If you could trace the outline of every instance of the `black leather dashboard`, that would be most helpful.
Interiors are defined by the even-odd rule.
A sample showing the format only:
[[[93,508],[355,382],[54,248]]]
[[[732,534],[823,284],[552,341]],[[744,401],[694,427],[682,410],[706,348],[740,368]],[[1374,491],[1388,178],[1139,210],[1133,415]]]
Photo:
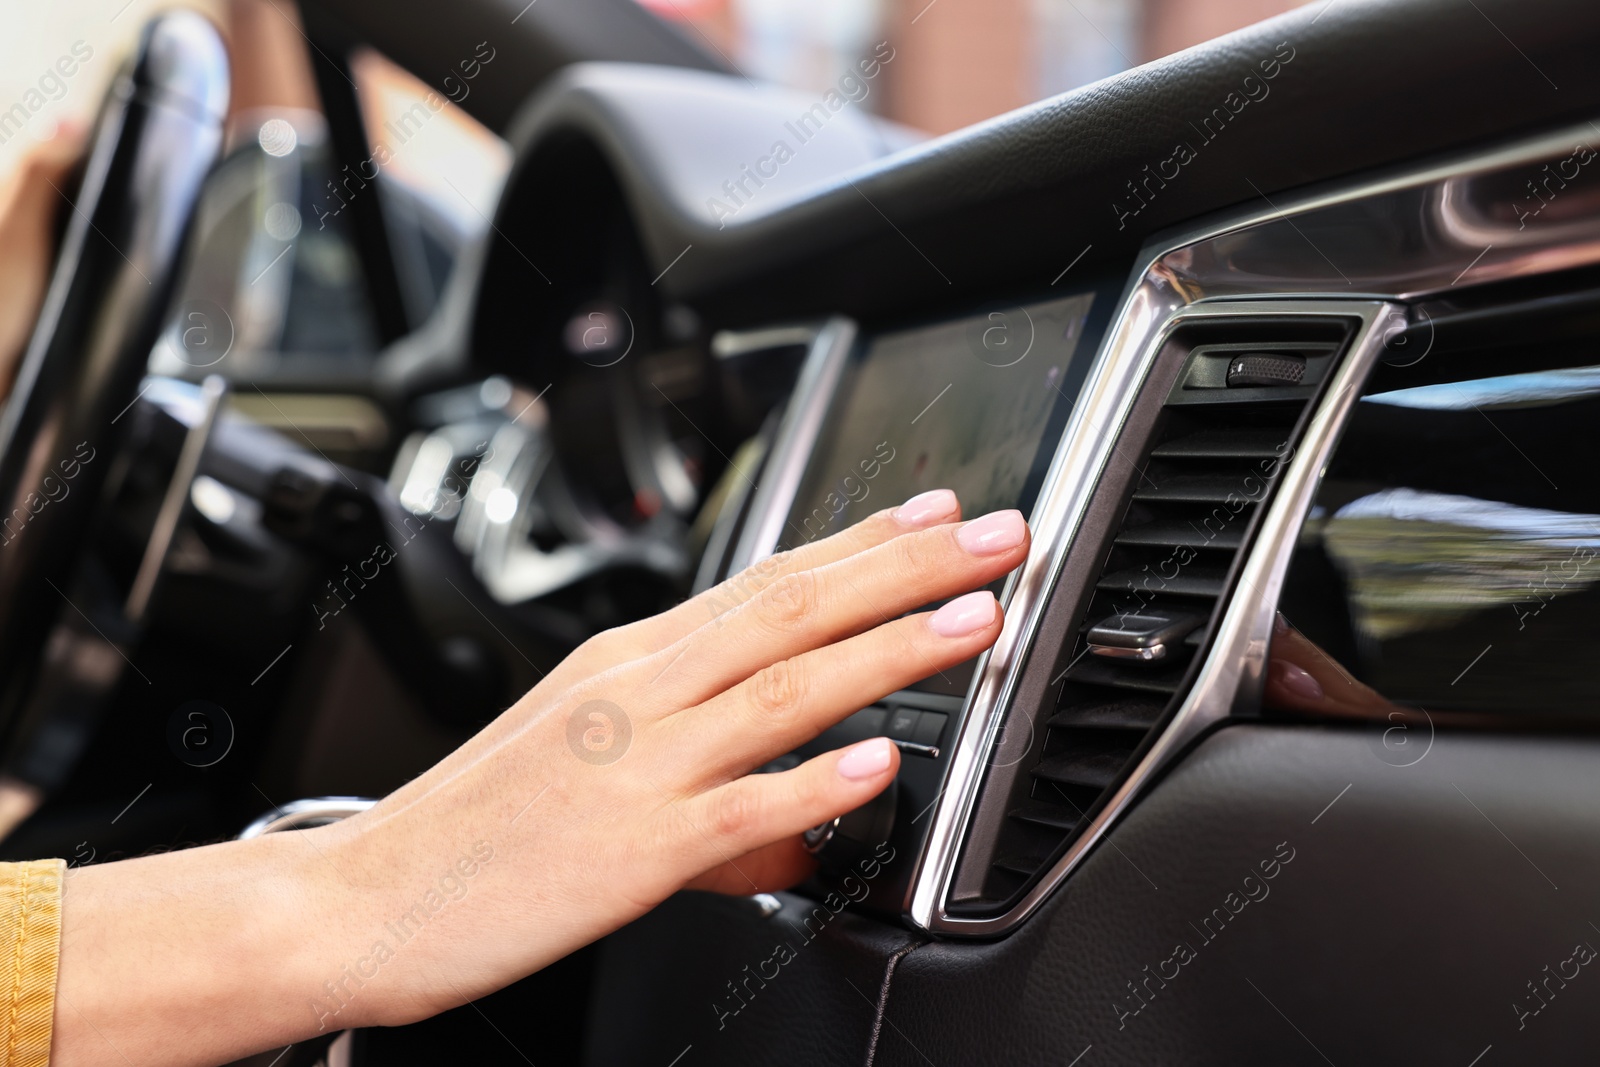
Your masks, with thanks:
[[[727,174],[705,168],[706,141],[678,122],[665,123],[641,80],[657,76],[668,90],[690,75],[655,68],[583,66],[561,74],[511,125],[511,138],[522,156],[555,130],[579,131],[603,147],[618,175],[651,262],[659,271],[692,246],[660,281],[667,292],[692,303],[719,325],[744,325],[835,311],[865,317],[1019,291],[1042,292],[1087,248],[1072,272],[1125,266],[1149,235],[1205,214],[1313,184],[1589,118],[1600,106],[1600,66],[1593,63],[1592,42],[1600,31],[1600,8],[1573,0],[1529,4],[1495,0],[1336,0],[1314,4],[1140,68],[876,161],[869,148],[828,161],[854,169],[795,189],[812,193],[798,202],[762,195],[720,229],[704,203],[739,166],[765,153],[791,115],[782,96],[770,102],[768,117],[723,130]],[[705,74],[699,93],[709,122],[725,123],[716,98],[748,98],[751,86],[738,78]],[[1132,189],[1172,158],[1179,142],[1194,150],[1172,179],[1150,185],[1139,211]],[[1244,83],[1275,57],[1281,65],[1263,92]],[[1200,128],[1213,109],[1237,107],[1227,122]]]
[[[1231,727],[1206,741],[1140,806],[1026,930],[994,946],[934,943],[900,960],[885,1015],[937,1064],[1066,1064],[1092,1044],[1083,1064],[1468,1063],[1492,1044],[1484,1063],[1566,1063],[1590,1031],[1582,979],[1552,982],[1543,1011],[1529,991],[1585,944],[1600,944],[1587,902],[1600,887],[1600,864],[1589,844],[1600,831],[1600,783],[1592,772],[1600,752],[1594,742],[1439,733],[1425,758],[1401,768],[1381,759],[1381,731]],[[885,1039],[875,1064],[926,1063],[906,1040]],[[1261,864],[1277,859],[1276,877],[1262,878]],[[1180,943],[1193,949],[1186,963],[1173,959]]]

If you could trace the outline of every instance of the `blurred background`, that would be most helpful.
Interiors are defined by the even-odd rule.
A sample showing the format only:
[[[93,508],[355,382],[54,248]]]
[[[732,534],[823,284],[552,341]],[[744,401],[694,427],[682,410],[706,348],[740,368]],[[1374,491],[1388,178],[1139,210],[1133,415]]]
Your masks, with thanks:
[[[177,5],[198,10],[213,18],[230,42],[233,86],[225,154],[203,197],[172,331],[152,356],[151,372],[174,375],[203,368],[230,351],[241,371],[272,364],[286,369],[302,356],[326,373],[338,362],[357,363],[386,341],[373,322],[371,300],[355,247],[348,191],[362,182],[337,185],[310,49],[293,3],[282,0],[74,0],[68,4],[18,7],[10,33],[0,37],[0,197],[31,148],[65,128],[88,128],[114,74],[152,14]],[[422,107],[428,87],[377,53],[365,49],[347,58],[380,175],[407,324],[421,324],[437,304],[460,249],[486,227],[511,160],[505,143],[446,100],[441,108]]]
[[[752,77],[821,92],[835,84],[839,76],[883,40],[896,47],[898,53],[863,106],[925,132],[940,134],[1116,73],[1298,6],[1300,0],[639,0],[644,6]],[[95,54],[65,92],[34,114],[22,139],[47,135],[58,119],[87,120],[114,66],[149,15],[173,0],[73,0],[67,3],[15,5],[0,51],[0,109],[25,96],[51,62],[82,40]],[[282,38],[291,45],[296,37],[294,5],[267,0],[189,0],[236,33]],[[310,75],[288,60],[271,71],[243,71],[241,107],[286,103],[314,106]],[[0,129],[0,172],[14,164],[19,137]],[[398,112],[412,101],[394,101]]]
[[[881,40],[896,48],[895,60],[884,68],[881,87],[861,103],[878,113],[929,133],[944,133],[1131,68],[1296,7],[1304,0],[709,0],[641,0],[646,7],[717,50],[750,77],[771,80],[807,90],[824,91]]]
[[[213,17],[231,43],[234,85],[226,155],[204,194],[172,332],[152,356],[151,371],[172,376],[200,370],[230,351],[236,371],[350,370],[406,330],[424,323],[442,299],[459,252],[485,230],[512,159],[506,143],[449,102],[421,106],[429,88],[369,48],[337,60],[311,51],[292,0],[71,0],[67,3],[17,5],[0,46],[0,197],[29,149],[64,126],[87,127],[114,73],[152,13],[178,3]],[[1297,0],[636,0],[689,41],[751,79],[772,81],[820,98],[872,60],[881,61],[873,76],[844,91],[853,105],[934,136],[1100,79],[1298,6]],[[350,83],[372,150],[395,277],[376,287],[364,276],[352,228],[370,203],[349,204],[365,183],[339,174],[328,147],[318,77],[340,95]],[[271,424],[276,412],[249,412]],[[501,0],[513,14],[524,0]]]

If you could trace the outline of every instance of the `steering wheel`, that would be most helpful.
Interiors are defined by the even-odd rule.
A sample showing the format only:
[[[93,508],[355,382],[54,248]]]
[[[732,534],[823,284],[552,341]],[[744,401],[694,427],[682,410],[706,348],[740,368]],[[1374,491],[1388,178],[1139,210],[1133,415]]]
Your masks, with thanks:
[[[47,720],[74,703],[70,692],[40,701],[40,656],[76,655],[63,673],[94,674],[96,659],[116,661],[117,626],[98,625],[69,600],[76,571],[124,428],[121,416],[132,406],[175,285],[178,265],[204,179],[219,157],[229,93],[229,59],[218,29],[198,14],[173,11],[146,25],[133,60],[119,72],[99,110],[81,185],[62,210],[70,212],[46,298],[0,422],[0,724],[11,775],[44,789],[71,759]],[[105,642],[99,649],[65,648],[53,622],[80,616]]]

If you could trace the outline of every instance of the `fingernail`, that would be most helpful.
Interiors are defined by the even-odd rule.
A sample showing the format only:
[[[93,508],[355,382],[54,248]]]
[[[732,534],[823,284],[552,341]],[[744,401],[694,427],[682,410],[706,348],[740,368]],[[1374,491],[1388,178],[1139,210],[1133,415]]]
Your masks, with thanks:
[[[1288,632],[1291,628],[1289,623],[1285,616],[1280,612],[1275,612],[1273,622],[1273,632],[1276,634],[1282,634]]]
[[[992,624],[998,613],[997,603],[993,594],[985,589],[955,598],[942,606],[929,617],[928,625],[939,636],[950,638],[964,637]]]
[[[975,555],[992,555],[1011,549],[1021,544],[1026,537],[1027,527],[1020,511],[1008,510],[989,514],[964,524],[957,533],[958,544],[965,550]]]
[[[1309,701],[1321,701],[1324,696],[1324,691],[1316,678],[1299,666],[1282,660],[1275,660],[1273,666],[1279,684],[1294,695]]]
[[[850,780],[862,780],[877,776],[890,766],[892,743],[889,739],[880,737],[867,740],[848,749],[838,761],[837,770],[841,777]]]
[[[897,521],[904,525],[915,528],[930,526],[955,514],[958,508],[957,496],[949,489],[936,489],[916,495],[906,501],[895,510],[894,515]]]

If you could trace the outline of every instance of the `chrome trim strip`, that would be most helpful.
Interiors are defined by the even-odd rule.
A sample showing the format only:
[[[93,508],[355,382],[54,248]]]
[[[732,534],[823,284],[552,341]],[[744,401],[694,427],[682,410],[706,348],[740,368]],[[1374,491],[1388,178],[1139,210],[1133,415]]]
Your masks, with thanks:
[[[1563,216],[1570,221],[1519,225],[1516,203],[1495,180],[1545,178],[1533,165],[1564,160],[1578,143],[1600,149],[1595,125],[1585,124],[1354,186],[1333,186],[1274,201],[1270,208],[1250,210],[1145,246],[1162,249],[1149,259],[1190,302],[1213,298],[1298,295],[1415,300],[1452,289],[1556,271],[1600,262],[1600,190],[1590,186],[1561,190]],[[1517,199],[1541,203],[1518,181]],[[1306,235],[1309,228],[1324,240],[1321,249]]]
[[[200,464],[229,390],[228,381],[213,373],[205,378],[200,391],[201,410],[198,419],[188,429],[170,480],[124,608],[124,613],[128,620],[135,623],[142,621],[167,558],[180,521],[185,511]]]
[[[961,716],[941,797],[935,807],[926,844],[913,877],[908,916],[914,925],[929,930],[942,929],[943,906],[989,752],[994,751],[1003,720],[997,710],[1009,707],[1050,589],[1055,585],[1072,534],[1085,511],[1112,450],[1116,434],[1099,428],[1122,426],[1148,368],[1143,341],[1159,331],[1182,303],[1174,294],[1146,285],[1134,290],[1124,302],[1107,343],[1097,357],[1070,418],[1030,519],[1035,547],[1009,584],[1005,601],[1007,623],[993,647],[980,659],[965,714]]]
[[[732,546],[732,538],[749,503],[754,486],[749,477],[758,473],[771,444],[758,435],[746,440],[730,458],[725,490],[721,485],[712,490],[704,507],[716,507],[691,587],[691,596],[713,587],[719,579],[722,565]]]
[[[1571,200],[1558,219],[1528,234],[1508,196],[1521,191],[1506,170],[1563,158],[1578,144],[1591,143],[1594,126],[1579,126],[1352,185],[1324,187],[1157,237],[1145,245],[1083,395],[1069,421],[1032,517],[1035,550],[1014,578],[1007,604],[1008,626],[978,666],[968,710],[960,722],[951,762],[911,890],[907,919],[918,928],[949,935],[994,936],[1022,921],[1052,892],[1162,764],[1211,719],[1196,719],[1224,696],[1231,705],[1248,665],[1225,666],[1224,656],[1244,657],[1251,647],[1236,647],[1241,634],[1255,634],[1238,597],[1231,605],[1198,680],[1178,716],[1091,829],[1016,908],[995,919],[965,920],[947,915],[945,905],[989,753],[993,752],[1050,591],[1144,377],[1177,320],[1233,297],[1232,312],[1292,314],[1305,309],[1359,316],[1367,322],[1337,381],[1371,364],[1386,329],[1404,319],[1395,308],[1372,300],[1412,299],[1443,290],[1600,262],[1600,202],[1581,188],[1563,191]],[[1276,590],[1291,543],[1320,471],[1301,455],[1289,470],[1244,571]],[[1316,415],[1302,446],[1331,448],[1343,409],[1354,399],[1335,391]],[[1307,234],[1336,234],[1338,265]],[[1263,596],[1257,611],[1268,612],[1274,601]]]
[[[730,561],[729,573],[734,573],[771,554],[775,550],[847,358],[858,334],[855,322],[842,316],[827,319],[816,331],[790,399],[775,436],[773,447],[754,493],[749,518]],[[785,343],[795,343],[793,336],[788,334]]]

